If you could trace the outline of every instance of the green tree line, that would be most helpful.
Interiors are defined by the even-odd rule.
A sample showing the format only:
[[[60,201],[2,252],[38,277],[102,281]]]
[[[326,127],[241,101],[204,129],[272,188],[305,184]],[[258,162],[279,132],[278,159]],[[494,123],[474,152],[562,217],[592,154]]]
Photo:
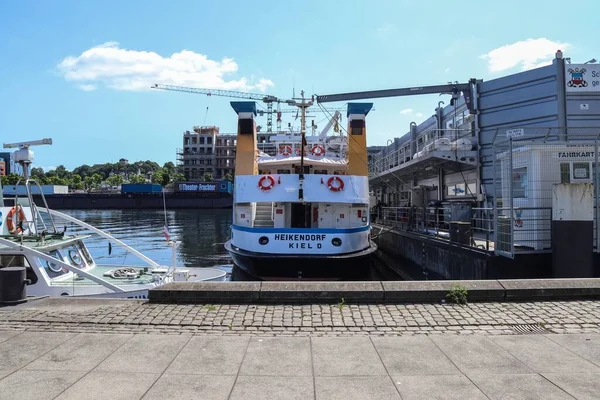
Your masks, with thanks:
[[[173,182],[185,181],[184,175],[178,172],[173,162],[167,162],[162,167],[154,161],[137,161],[133,163],[110,163],[79,166],[70,171],[61,165],[52,170],[46,171],[38,167],[32,168],[29,175],[41,184],[65,185],[74,190],[91,190],[99,187],[104,183],[111,186],[118,186],[124,183],[156,183],[167,186]],[[15,173],[0,177],[3,185],[13,185],[23,178]]]

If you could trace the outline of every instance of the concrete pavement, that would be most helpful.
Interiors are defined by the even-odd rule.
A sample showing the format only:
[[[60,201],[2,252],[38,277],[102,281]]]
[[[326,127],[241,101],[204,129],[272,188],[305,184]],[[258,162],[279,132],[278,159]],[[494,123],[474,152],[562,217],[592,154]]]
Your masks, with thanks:
[[[166,305],[130,300],[107,300],[64,298],[49,298],[0,309],[0,399],[162,399],[166,398],[233,399],[485,399],[598,399],[600,391],[600,301],[567,301],[514,303],[491,302],[464,305],[438,304],[379,304],[238,305],[232,304]]]
[[[285,337],[143,334],[0,331],[0,399],[153,399],[194,398],[206,400],[229,399],[325,399],[329,400],[382,399],[597,399],[600,392],[600,334],[480,335],[309,337]]]

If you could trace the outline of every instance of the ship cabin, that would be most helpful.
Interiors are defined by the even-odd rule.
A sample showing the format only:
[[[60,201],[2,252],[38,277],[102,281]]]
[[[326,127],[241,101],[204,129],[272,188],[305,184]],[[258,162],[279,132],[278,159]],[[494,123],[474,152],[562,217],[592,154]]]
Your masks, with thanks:
[[[270,139],[276,143],[277,153],[273,156],[258,151],[256,145],[255,102],[231,102],[238,115],[238,143],[234,189],[233,242],[238,247],[257,250],[254,243],[243,243],[238,232],[257,233],[263,241],[268,241],[271,233],[278,234],[274,239],[288,238],[287,234],[308,233],[316,237],[323,232],[348,233],[361,232],[362,240],[349,240],[339,249],[348,251],[368,247],[369,215],[368,163],[366,145],[366,133],[365,118],[372,107],[372,103],[352,103],[348,105],[348,131],[332,135],[305,135],[304,142],[300,133],[281,133]]]

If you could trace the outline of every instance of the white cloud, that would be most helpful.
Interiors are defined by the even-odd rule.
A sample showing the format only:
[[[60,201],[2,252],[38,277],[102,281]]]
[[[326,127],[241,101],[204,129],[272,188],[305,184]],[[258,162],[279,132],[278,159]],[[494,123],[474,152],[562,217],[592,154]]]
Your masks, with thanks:
[[[424,116],[424,114],[420,112],[416,112],[412,109],[411,108],[408,108],[401,110],[400,113],[401,114],[409,116],[413,116],[417,118],[420,118]]]
[[[92,91],[96,89],[97,87],[96,85],[92,84],[82,84],[78,86],[81,89],[85,91]]]
[[[450,68],[446,68],[444,71],[444,73],[449,73],[450,72]]]
[[[395,29],[395,25],[391,24],[387,24],[378,28],[377,31],[379,33],[386,33],[391,31]]]
[[[530,39],[517,42],[494,49],[479,57],[488,61],[488,69],[491,73],[505,70],[520,66],[522,70],[527,70],[550,64],[557,50],[564,50],[572,46],[570,44],[552,41],[546,38]]]
[[[263,92],[274,85],[270,79],[262,78],[257,81],[243,77],[237,79],[231,75],[238,71],[238,64],[231,58],[224,58],[220,61],[210,60],[207,56],[187,50],[183,50],[168,57],[164,57],[154,52],[131,50],[120,48],[118,42],[107,42],[84,51],[78,56],[69,56],[63,59],[57,66],[58,70],[67,81],[77,82],[82,90],[91,91],[101,84],[114,89],[132,91],[149,90],[152,83],[157,83],[205,88],[239,90],[258,90]]]

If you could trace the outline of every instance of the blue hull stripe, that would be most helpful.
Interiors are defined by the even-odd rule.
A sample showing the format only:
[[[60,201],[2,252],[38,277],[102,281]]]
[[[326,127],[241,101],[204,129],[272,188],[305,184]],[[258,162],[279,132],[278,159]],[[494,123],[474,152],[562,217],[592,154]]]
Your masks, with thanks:
[[[324,229],[300,228],[274,228],[252,227],[247,227],[235,225],[232,225],[232,229],[245,232],[256,233],[291,233],[314,234],[320,234],[324,233],[326,234],[345,233],[343,234],[362,232],[370,230],[370,226],[366,226],[362,227],[346,229],[334,229],[328,228]]]

